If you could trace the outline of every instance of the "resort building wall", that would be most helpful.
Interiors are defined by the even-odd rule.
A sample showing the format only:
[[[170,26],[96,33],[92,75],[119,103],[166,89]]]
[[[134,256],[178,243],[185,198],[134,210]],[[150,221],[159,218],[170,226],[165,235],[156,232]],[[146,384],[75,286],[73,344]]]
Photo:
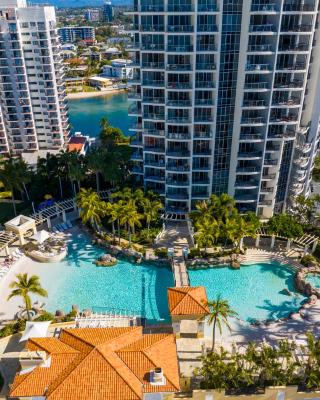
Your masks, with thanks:
[[[183,0],[134,0],[132,33],[134,41],[126,47],[134,56],[134,72],[129,97],[133,102],[128,111],[133,120],[130,130],[136,133],[131,145],[135,150],[132,156],[136,178],[147,188],[157,191],[165,200],[167,217],[184,219],[197,202],[213,194],[228,193],[234,197],[240,211],[253,211],[263,218],[268,218],[290,206],[290,198],[299,194],[309,195],[311,176],[319,138],[320,89],[319,85],[320,43],[318,24],[318,0],[293,1],[289,0]]]
[[[26,152],[36,152],[40,150],[58,150],[62,148],[69,131],[65,90],[63,80],[64,74],[56,25],[56,20],[54,8],[37,6],[28,7],[24,1],[8,1],[0,0],[0,100],[1,104],[0,113],[0,154],[10,153],[15,154]]]

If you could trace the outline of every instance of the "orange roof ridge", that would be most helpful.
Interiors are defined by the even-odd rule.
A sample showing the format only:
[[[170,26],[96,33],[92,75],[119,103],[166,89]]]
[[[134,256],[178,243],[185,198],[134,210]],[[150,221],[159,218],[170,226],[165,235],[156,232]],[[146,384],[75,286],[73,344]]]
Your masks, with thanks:
[[[168,291],[169,306],[171,315],[177,315],[200,314],[204,314],[209,311],[204,301],[207,299],[205,288],[201,286],[197,287],[185,287],[169,288]]]

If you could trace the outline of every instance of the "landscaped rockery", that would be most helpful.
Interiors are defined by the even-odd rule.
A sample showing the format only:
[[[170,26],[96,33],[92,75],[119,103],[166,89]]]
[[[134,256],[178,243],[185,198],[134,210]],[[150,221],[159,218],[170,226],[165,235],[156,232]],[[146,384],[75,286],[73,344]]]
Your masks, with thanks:
[[[117,259],[109,254],[106,253],[100,257],[95,261],[94,262],[95,265],[101,267],[111,267],[117,265]]]

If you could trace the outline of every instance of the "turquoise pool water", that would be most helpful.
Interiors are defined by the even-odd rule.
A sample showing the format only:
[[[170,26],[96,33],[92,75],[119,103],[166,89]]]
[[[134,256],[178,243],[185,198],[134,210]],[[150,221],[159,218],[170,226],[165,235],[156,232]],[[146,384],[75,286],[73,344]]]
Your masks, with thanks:
[[[314,287],[320,289],[320,274],[313,274],[311,273],[306,276],[306,281],[310,283]]]
[[[162,320],[168,320],[167,288],[174,286],[171,268],[154,264],[134,264],[128,261],[122,260],[114,267],[109,268],[97,267],[91,263],[105,252],[92,245],[88,236],[82,232],[72,238],[68,246],[68,256],[63,262],[52,264],[39,264],[39,273],[42,286],[48,291],[49,295],[45,301],[47,310],[53,312],[59,309],[70,311],[72,305],[76,304],[82,309],[87,308],[100,310],[100,306],[105,310],[128,310],[133,311],[147,318],[150,323]]]
[[[239,318],[247,322],[262,321],[272,319],[276,319],[288,316],[290,312],[298,310],[306,298],[296,292],[294,286],[294,271],[289,267],[273,262],[269,263],[254,264],[243,266],[237,271],[227,267],[219,267],[210,269],[194,270],[189,270],[190,282],[192,286],[198,286],[202,285],[206,287],[207,295],[209,300],[213,300],[220,294],[223,299],[227,299],[230,305],[238,314]],[[288,288],[293,296],[289,296],[281,292],[284,288]]]
[[[120,92],[122,93],[110,94],[109,95],[90,98],[69,100],[69,117],[72,128],[72,132],[79,131],[91,137],[97,137],[100,131],[100,121],[103,117],[107,117],[109,121],[113,126],[118,127],[127,135],[129,134],[129,122],[127,92]]]

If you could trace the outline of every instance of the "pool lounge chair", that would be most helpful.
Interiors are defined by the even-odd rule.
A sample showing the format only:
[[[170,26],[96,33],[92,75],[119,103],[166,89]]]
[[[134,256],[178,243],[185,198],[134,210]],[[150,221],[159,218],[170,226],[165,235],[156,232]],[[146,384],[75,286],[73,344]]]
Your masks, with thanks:
[[[67,224],[65,223],[62,224],[63,230],[65,230],[69,229]]]
[[[72,223],[69,221],[67,221],[66,224],[69,229],[73,227]]]
[[[55,233],[59,232],[57,228],[58,227],[54,227],[53,226],[52,231]]]

